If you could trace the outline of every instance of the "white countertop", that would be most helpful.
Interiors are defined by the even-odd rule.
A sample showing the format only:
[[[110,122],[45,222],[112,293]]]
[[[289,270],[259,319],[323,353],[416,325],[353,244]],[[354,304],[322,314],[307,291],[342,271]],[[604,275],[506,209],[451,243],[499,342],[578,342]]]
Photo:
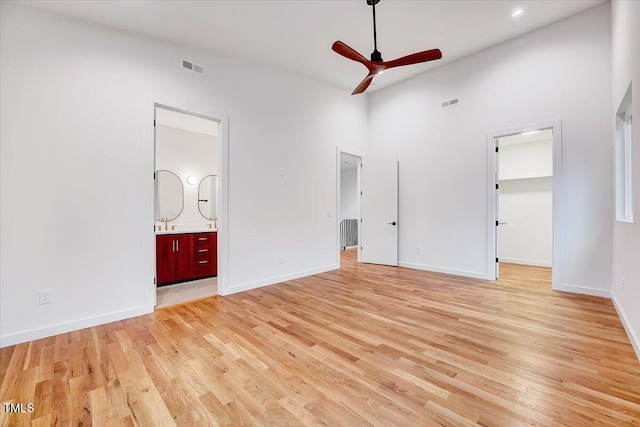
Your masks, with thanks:
[[[157,235],[174,234],[197,233],[213,232],[217,232],[216,228],[201,228],[193,229],[194,228],[189,229],[185,228],[181,229],[177,228],[174,230],[164,230],[164,229],[160,231],[156,230],[155,233]]]

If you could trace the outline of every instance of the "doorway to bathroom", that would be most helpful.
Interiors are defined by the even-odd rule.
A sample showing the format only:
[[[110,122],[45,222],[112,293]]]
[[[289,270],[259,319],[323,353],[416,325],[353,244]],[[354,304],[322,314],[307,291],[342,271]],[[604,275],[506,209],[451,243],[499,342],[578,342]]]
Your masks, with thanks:
[[[192,113],[159,105],[154,105],[154,143],[155,151],[154,184],[155,280],[157,288],[156,297],[156,307],[167,306],[218,294],[218,237],[220,197],[220,121]]]

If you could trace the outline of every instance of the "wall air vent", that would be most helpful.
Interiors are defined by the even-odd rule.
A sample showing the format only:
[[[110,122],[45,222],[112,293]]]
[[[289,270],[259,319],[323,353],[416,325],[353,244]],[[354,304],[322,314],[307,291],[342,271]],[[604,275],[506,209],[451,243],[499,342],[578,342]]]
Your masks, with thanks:
[[[182,60],[182,68],[200,75],[204,75],[204,67],[187,60],[183,59]]]
[[[441,102],[441,109],[443,109],[453,107],[459,105],[459,101],[458,97],[453,99]]]

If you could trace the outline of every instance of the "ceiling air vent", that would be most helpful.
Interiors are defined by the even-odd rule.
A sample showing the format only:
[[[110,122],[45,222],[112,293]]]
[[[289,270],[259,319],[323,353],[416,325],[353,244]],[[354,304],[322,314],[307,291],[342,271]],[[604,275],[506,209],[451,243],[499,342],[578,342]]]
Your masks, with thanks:
[[[457,98],[455,98],[453,99],[441,102],[441,109],[443,109],[453,107],[458,105],[459,103],[459,99]]]
[[[204,75],[204,67],[187,60],[183,59],[182,60],[182,68],[200,75]]]

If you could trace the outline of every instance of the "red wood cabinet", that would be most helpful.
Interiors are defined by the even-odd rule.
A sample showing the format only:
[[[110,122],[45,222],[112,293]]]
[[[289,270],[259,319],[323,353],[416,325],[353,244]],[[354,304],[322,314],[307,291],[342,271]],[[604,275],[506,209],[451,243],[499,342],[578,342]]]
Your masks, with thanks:
[[[157,282],[158,286],[217,275],[217,233],[213,232],[208,233],[176,234],[156,235],[156,268]]]

